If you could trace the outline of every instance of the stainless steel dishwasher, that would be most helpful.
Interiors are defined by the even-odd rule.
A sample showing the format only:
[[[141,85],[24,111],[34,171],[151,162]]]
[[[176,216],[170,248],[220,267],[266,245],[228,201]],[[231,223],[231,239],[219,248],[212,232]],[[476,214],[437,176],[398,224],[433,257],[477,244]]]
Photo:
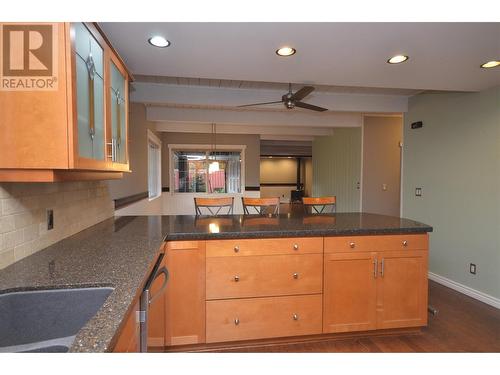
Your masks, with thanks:
[[[169,274],[164,262],[164,254],[161,253],[143,289],[140,300],[140,310],[139,314],[140,328],[140,351],[143,352],[157,351],[162,350],[165,344],[165,302],[163,296],[165,290],[168,282]]]

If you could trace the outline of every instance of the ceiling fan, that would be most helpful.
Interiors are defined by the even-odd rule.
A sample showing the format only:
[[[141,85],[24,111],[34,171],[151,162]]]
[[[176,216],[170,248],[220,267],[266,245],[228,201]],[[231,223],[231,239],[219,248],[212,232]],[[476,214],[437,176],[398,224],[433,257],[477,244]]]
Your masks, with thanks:
[[[300,89],[294,93],[292,91],[292,86],[290,82],[288,93],[283,95],[280,101],[267,102],[257,103],[237,106],[240,107],[246,107],[264,105],[270,104],[283,103],[287,109],[292,109],[298,107],[310,110],[322,112],[328,110],[325,108],[305,103],[301,101],[303,99],[316,89],[311,86],[305,86]]]

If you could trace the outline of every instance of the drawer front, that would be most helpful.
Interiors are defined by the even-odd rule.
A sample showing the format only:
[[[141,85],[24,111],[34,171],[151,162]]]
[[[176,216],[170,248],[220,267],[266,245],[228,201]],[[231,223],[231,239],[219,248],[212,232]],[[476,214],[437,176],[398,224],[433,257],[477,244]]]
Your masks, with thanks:
[[[215,342],[232,341],[315,334],[320,334],[322,330],[322,294],[313,295],[244,299],[211,301],[206,301],[207,342]]]
[[[206,242],[206,257],[242,256],[264,255],[299,254],[323,253],[323,238],[319,237],[299,238],[281,238],[259,239],[246,239],[224,240],[210,240]]]
[[[281,255],[237,257],[219,257],[206,259],[206,299],[212,299],[255,297],[322,293],[322,274],[323,254],[305,254],[303,255]]]
[[[428,250],[428,234],[411,234],[409,235],[388,235],[366,236],[334,237],[325,237],[325,253],[345,252],[380,251],[416,250]]]

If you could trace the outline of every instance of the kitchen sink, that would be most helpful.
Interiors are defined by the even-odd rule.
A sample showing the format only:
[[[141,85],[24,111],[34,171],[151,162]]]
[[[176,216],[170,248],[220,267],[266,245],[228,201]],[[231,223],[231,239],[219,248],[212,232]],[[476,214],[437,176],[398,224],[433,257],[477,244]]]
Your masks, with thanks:
[[[40,290],[4,293],[0,295],[0,352],[67,352],[71,346],[78,332],[98,311],[113,290],[111,287]]]

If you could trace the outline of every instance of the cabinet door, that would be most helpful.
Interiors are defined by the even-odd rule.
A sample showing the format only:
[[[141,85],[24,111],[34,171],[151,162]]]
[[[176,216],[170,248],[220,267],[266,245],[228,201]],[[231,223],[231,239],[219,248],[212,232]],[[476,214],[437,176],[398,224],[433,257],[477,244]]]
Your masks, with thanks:
[[[205,343],[205,241],[176,241],[168,242],[166,252],[166,265],[169,271],[169,279],[165,293],[166,320],[165,333],[165,345],[179,345]]]
[[[104,138],[104,53],[103,49],[93,36],[87,27],[82,23],[74,23],[75,43],[76,94],[77,130],[78,156],[83,158],[100,160],[104,160],[104,151],[105,149]]]
[[[376,328],[376,303],[377,267],[376,252],[362,252],[360,253],[339,253],[325,254],[324,259],[323,324],[323,333],[372,330]]]
[[[137,318],[137,312],[140,310],[138,300],[133,306],[133,308],[131,309],[115,345],[112,352],[123,353],[136,353],[140,352],[140,324]]]
[[[379,276],[377,288],[377,294],[378,298],[377,305],[377,328],[381,329],[420,326],[427,325],[427,283],[427,251],[397,251],[391,252],[378,253],[379,263]]]
[[[125,77],[112,59],[110,61],[110,103],[111,133],[112,161],[116,163],[125,164],[127,163],[127,104],[128,100],[127,95],[127,81]]]

